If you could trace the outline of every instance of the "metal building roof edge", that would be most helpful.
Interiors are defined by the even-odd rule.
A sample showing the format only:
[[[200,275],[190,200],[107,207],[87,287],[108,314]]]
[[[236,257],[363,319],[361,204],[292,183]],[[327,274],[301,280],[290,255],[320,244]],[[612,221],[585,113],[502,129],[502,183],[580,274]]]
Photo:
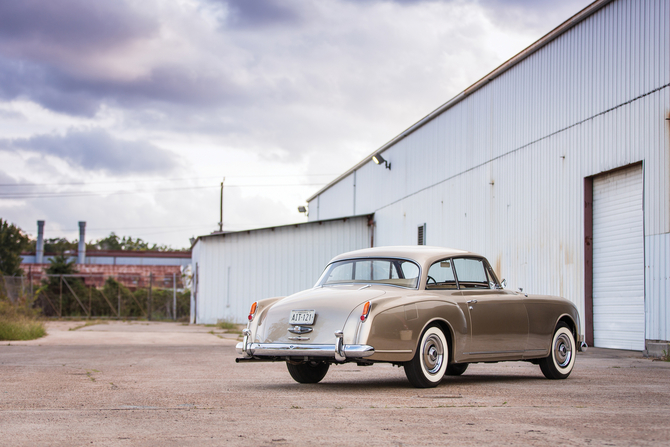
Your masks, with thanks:
[[[365,158],[329,183],[307,199],[308,203],[363,166],[371,161],[371,157],[375,154],[383,152],[406,136],[418,129],[485,85],[545,46],[610,3],[615,0],[596,0],[569,18],[551,31],[483,77],[460,93],[430,113],[385,144],[371,153]]]
[[[243,233],[277,229],[298,226],[302,226],[316,224],[321,224],[327,222],[331,222],[359,218],[366,218],[370,219],[374,214],[362,214],[360,215],[345,216],[329,219],[318,220],[274,226],[265,227],[225,232],[216,232],[206,235],[198,236],[191,246],[191,250],[195,245],[196,243],[202,239],[222,236],[239,234]]]

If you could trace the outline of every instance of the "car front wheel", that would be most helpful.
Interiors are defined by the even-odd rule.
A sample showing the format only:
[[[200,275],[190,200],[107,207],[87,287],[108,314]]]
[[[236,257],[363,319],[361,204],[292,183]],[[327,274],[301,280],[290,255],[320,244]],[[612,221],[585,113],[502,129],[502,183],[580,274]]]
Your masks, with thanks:
[[[550,354],[547,358],[540,359],[539,364],[542,372],[547,379],[566,379],[570,374],[575,364],[576,346],[574,336],[566,324],[561,322],[557,327],[553,336],[552,341]]]
[[[329,364],[325,362],[306,362],[295,364],[287,362],[287,368],[291,376],[296,382],[303,383],[318,383],[324,378],[327,373],[329,368]]]
[[[442,330],[437,326],[429,326],[422,335],[414,358],[410,361],[404,364],[405,373],[410,383],[417,388],[425,388],[436,387],[441,381],[447,368],[449,356],[448,342]]]

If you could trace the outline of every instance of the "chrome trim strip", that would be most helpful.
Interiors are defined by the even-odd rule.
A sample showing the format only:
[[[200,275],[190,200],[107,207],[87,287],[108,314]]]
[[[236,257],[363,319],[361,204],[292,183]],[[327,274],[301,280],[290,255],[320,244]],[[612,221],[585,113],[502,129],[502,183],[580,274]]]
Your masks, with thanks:
[[[375,353],[410,353],[413,351],[411,350],[376,350]]]
[[[492,351],[472,352],[466,352],[465,354],[471,355],[492,354],[514,354],[523,353],[527,351],[521,350],[510,350],[508,351]]]
[[[295,334],[299,334],[299,335],[308,333],[313,331],[313,329],[314,328],[297,325],[292,328],[289,328],[288,331]]]
[[[242,348],[242,343],[238,343],[236,347],[238,354],[250,357],[292,357],[290,356],[325,357],[336,358],[336,345],[331,344],[327,345],[317,344],[296,344],[274,343],[249,343],[245,352]],[[345,358],[360,358],[372,356],[375,352],[374,347],[367,345],[343,345],[341,351]]]

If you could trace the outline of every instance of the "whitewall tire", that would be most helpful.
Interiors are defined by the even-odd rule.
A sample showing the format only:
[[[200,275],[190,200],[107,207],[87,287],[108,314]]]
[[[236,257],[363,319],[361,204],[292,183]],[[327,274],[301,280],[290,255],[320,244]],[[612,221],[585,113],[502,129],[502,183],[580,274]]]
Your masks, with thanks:
[[[570,374],[574,366],[577,348],[574,336],[572,332],[565,323],[559,323],[553,335],[550,352],[549,356],[540,360],[539,364],[542,372],[547,379],[566,379]]]
[[[448,342],[441,328],[437,326],[430,326],[425,330],[420,339],[414,358],[409,362],[405,363],[404,367],[407,378],[414,387],[421,388],[428,388],[437,386],[441,381],[445,374],[449,361],[449,349]]]

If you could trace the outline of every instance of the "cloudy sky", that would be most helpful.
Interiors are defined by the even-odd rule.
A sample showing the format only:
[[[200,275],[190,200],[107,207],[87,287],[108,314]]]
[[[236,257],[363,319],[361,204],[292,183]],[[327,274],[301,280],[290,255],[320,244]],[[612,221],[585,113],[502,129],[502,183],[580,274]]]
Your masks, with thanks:
[[[46,237],[78,238],[77,221],[87,221],[87,240],[98,239],[114,232],[176,247],[189,246],[188,238],[218,230],[220,182],[225,175],[224,229],[235,230],[305,221],[296,208],[321,187],[591,2],[586,0],[182,0],[106,1],[102,0],[0,1],[0,217],[14,223],[35,237],[37,220],[46,220]]]

